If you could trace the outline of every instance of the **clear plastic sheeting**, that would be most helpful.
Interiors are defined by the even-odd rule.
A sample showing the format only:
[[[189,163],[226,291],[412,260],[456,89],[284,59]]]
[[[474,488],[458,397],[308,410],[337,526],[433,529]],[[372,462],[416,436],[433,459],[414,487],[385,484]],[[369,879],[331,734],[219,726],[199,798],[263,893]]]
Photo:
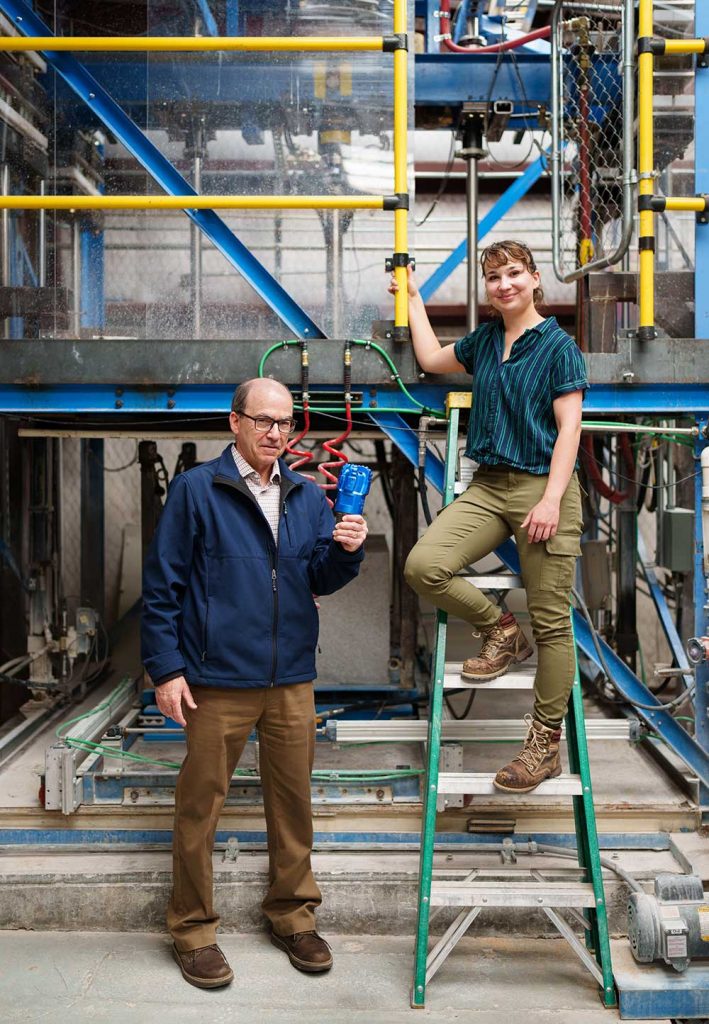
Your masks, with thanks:
[[[147,137],[155,153],[167,158],[189,186],[202,195],[391,195],[393,191],[393,54],[384,52],[308,53],[90,52],[70,55],[84,66]],[[26,259],[38,279],[40,223],[45,241],[46,284],[57,289],[54,303],[45,295],[42,318],[14,318],[10,336],[242,339],[293,337],[278,314],[278,301],[261,297],[221,250],[181,211],[108,211],[102,213],[14,212],[5,216],[28,241]],[[394,317],[384,262],[394,246],[393,213],[384,211],[228,210],[217,213],[228,229],[328,337],[371,337],[373,321]],[[393,4],[388,0],[350,0],[340,3],[290,2],[183,4],[150,2],[112,9],[102,23],[99,3],[73,4],[57,2],[53,28],[62,35],[214,35],[283,36],[381,36],[392,32]],[[13,171],[5,185],[13,193],[46,191],[82,195],[164,194],[148,155],[141,159],[102,125],[95,112],[78,98],[62,78],[51,71],[44,79],[47,109],[47,174]],[[412,112],[413,64],[410,60],[409,108]]]

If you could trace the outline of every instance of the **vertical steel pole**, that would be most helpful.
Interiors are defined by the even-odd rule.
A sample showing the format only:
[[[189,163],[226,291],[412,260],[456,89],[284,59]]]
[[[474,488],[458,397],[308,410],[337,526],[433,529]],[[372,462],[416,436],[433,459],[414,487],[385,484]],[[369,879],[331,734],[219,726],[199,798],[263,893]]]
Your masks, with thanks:
[[[80,338],[81,330],[81,226],[79,217],[75,214],[72,224],[72,279],[73,301],[73,314],[72,321],[74,334],[76,339]]]
[[[394,159],[394,193],[400,195],[408,195],[407,159],[408,155],[408,101],[407,97],[408,81],[408,70],[407,49],[399,47],[393,53],[394,91],[394,122],[393,137]],[[407,267],[395,265],[394,271],[398,289],[394,297],[394,337],[403,340],[408,337],[408,302]],[[403,208],[394,210],[394,254],[408,254],[408,209]],[[407,6],[406,0],[394,0],[394,34],[406,37],[408,25]]]
[[[638,153],[639,197],[652,196],[654,192],[654,144],[653,133],[654,55],[649,51],[638,54]],[[654,324],[654,266],[655,252],[654,213],[650,210],[641,210],[639,214],[639,316],[638,337],[640,341],[651,341],[656,335]],[[653,36],[653,0],[639,0],[638,33],[640,38]]]
[[[38,284],[40,288],[46,287],[46,271],[47,263],[46,256],[47,234],[46,228],[47,220],[47,212],[44,208],[39,211],[38,234]],[[40,195],[46,195],[46,181],[42,180],[40,183]]]
[[[10,212],[7,208],[2,210],[1,232],[2,286],[9,287],[11,283],[10,260]],[[10,168],[6,162],[2,167],[0,187],[3,195],[10,195]],[[4,328],[3,333],[5,338],[10,338],[10,318],[4,318]]]
[[[193,323],[193,339],[200,339],[202,335],[202,256],[201,231],[195,223],[191,221],[190,226],[190,299]],[[200,194],[202,187],[203,141],[203,133],[201,129],[197,129],[195,133],[193,159],[193,187],[196,193]]]
[[[469,159],[467,163],[466,196],[467,228],[468,256],[467,261],[467,330],[469,334],[478,326],[478,279],[477,272],[478,238],[478,165],[477,159]]]
[[[328,316],[330,323],[330,335],[334,338],[341,338],[343,334],[343,236],[341,216],[341,210],[331,210],[325,212],[325,234],[327,249],[326,278],[326,301],[329,312]]]
[[[694,625],[694,636],[709,636],[709,579],[704,562],[704,545],[708,542],[702,527],[702,477],[701,472],[695,479]],[[695,79],[695,190],[703,192],[709,191],[709,133],[705,130],[709,114],[709,69],[698,61]],[[706,285],[709,268],[709,226],[697,221],[695,231],[695,334],[698,345],[709,339],[709,296]],[[705,752],[709,747],[709,664],[705,661],[696,666],[695,728],[697,741]],[[709,9],[707,3],[696,3],[695,8],[695,37],[702,38],[709,35]],[[709,787],[700,785],[699,801],[701,806],[709,806]],[[695,468],[699,469],[698,459],[704,444],[697,444]],[[705,415],[703,426],[707,429],[707,419]]]

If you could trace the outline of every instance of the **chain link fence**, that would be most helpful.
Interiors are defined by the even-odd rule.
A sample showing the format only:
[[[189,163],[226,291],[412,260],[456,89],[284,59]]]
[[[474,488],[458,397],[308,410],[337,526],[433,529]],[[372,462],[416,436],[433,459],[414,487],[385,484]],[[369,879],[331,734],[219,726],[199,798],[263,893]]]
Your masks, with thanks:
[[[556,205],[554,226],[557,276],[568,281],[588,271],[617,262],[627,248],[632,224],[631,185],[632,147],[624,148],[624,131],[633,133],[632,116],[628,124],[627,90],[631,76],[622,74],[625,58],[623,4],[618,0],[616,5],[605,5],[601,12],[572,3],[560,3],[557,7],[553,40],[555,53],[553,118],[555,130],[554,165]]]

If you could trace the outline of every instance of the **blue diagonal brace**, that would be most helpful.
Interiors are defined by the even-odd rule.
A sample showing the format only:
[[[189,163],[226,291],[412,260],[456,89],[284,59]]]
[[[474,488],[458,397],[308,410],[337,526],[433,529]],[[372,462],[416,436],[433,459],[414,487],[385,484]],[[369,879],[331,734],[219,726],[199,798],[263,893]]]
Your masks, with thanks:
[[[168,195],[197,195],[192,187],[125,113],[91,74],[69,53],[44,51],[43,56],[91,110],[126,147]],[[326,337],[324,333],[212,210],[188,210],[186,213],[293,333],[300,338]],[[54,34],[23,0],[0,0],[0,9],[20,32],[28,36],[50,36]]]
[[[607,644],[599,637],[599,642],[613,682],[619,693],[633,706],[636,713],[654,732],[658,733],[667,744],[705,785],[709,785],[709,754],[663,709],[663,705]],[[373,418],[412,463],[417,464],[418,440],[416,434],[400,416],[388,414],[373,414]],[[573,620],[576,643],[587,658],[602,669],[589,626],[580,612],[573,610]],[[496,549],[496,554],[510,571],[516,574],[520,573],[519,557],[514,543],[509,539]],[[427,458],[426,471],[427,478],[442,494],[443,488],[442,463],[434,459],[431,475]],[[635,702],[653,707],[640,708]]]
[[[637,540],[638,555],[641,568],[666,638],[677,666],[684,670],[683,678],[685,687],[693,686],[694,680],[688,661],[685,650],[658,580],[654,564],[650,562],[644,540],[638,531]]]
[[[510,185],[479,223],[478,238],[482,239],[537,182],[546,170],[547,165],[545,156],[540,156],[525,172]],[[428,301],[437,290],[453,272],[467,257],[467,239],[464,239],[458,246],[420,287],[420,293],[424,301]]]
[[[210,8],[209,3],[205,0],[195,0],[195,5],[203,21],[204,29],[207,35],[216,37],[219,33],[218,26]]]

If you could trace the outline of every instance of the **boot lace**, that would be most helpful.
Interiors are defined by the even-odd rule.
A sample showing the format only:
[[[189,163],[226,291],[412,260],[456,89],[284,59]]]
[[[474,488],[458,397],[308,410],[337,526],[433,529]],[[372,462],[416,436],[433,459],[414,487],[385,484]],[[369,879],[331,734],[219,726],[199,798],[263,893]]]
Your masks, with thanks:
[[[498,626],[493,626],[490,630],[485,633],[483,642],[479,656],[481,659],[494,658],[501,646],[505,643],[506,637],[504,630]]]
[[[550,733],[535,730],[532,724],[533,720],[531,714],[524,715],[524,720],[528,727],[525,745],[515,759],[519,761],[532,773],[536,771],[544,758],[548,753],[551,737]]]

